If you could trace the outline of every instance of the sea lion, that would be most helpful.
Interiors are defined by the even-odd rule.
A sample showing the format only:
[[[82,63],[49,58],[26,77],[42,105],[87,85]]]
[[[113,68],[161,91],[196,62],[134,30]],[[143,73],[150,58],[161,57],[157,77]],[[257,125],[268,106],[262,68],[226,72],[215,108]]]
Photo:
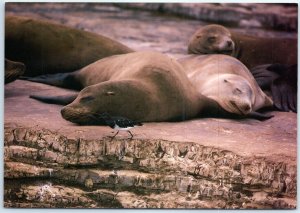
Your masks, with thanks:
[[[247,115],[252,112],[254,112],[262,108],[272,106],[273,102],[260,88],[255,80],[245,65],[235,58],[227,55],[219,54],[213,54],[209,55],[191,55],[177,60],[182,64],[188,77],[197,90],[200,94],[216,101],[222,108],[231,113],[241,115]]]
[[[97,61],[75,72],[41,76],[27,79],[32,81],[44,83],[56,86],[81,90],[78,95],[58,97],[49,97],[31,96],[31,97],[48,103],[69,104],[61,109],[61,113],[63,118],[69,121],[83,125],[88,124],[101,124],[101,121],[94,120],[95,116],[90,116],[106,112],[114,116],[122,116],[139,122],[156,121],[184,120],[190,118],[195,117],[205,104],[198,93],[185,74],[180,64],[173,59],[163,54],[154,52],[136,52],[108,57]]]
[[[223,26],[214,24],[215,25],[208,25],[196,31],[189,41],[188,48],[188,53],[193,54],[216,54],[221,53],[230,55],[236,57],[247,66],[261,87],[262,88],[268,87],[273,89],[271,90],[275,105],[278,110],[285,111],[291,110],[296,112],[296,108],[294,104],[290,104],[287,100],[289,100],[291,95],[287,91],[292,92],[293,100],[297,95],[297,88],[295,87],[291,90],[289,89],[291,82],[287,79],[297,79],[297,71],[288,73],[295,68],[297,70],[297,39],[291,38],[268,38],[249,36],[234,32],[231,32]],[[272,68],[266,69],[270,64],[280,64],[284,67],[293,67],[293,69],[282,69],[280,74],[273,72]],[[274,82],[281,82],[279,89],[279,84]],[[224,45],[227,43],[231,45]],[[278,99],[279,96],[283,98]],[[291,76],[288,78],[285,76]],[[269,64],[268,66],[264,64]]]
[[[256,66],[264,64],[273,64],[277,63],[281,64],[292,65],[297,63],[297,39],[291,38],[269,38],[250,36],[230,31],[221,25],[213,24],[212,25],[208,25],[201,28],[194,33],[191,38],[188,45],[188,53],[191,54],[219,54],[218,53],[230,55],[237,58],[250,69]]]
[[[133,50],[118,42],[107,37],[90,32],[76,29],[46,21],[38,20],[31,18],[12,16],[5,16],[5,57],[11,60],[22,62],[27,66],[24,75],[29,76],[35,76],[49,73],[70,72],[77,70],[95,61],[108,56],[133,52]]]
[[[271,103],[264,93],[253,85],[254,79],[249,83],[248,78],[236,77],[231,72],[240,73],[247,68],[241,67],[240,62],[236,65],[236,59],[228,59],[224,55],[224,70],[232,69],[228,71],[221,71],[230,83],[222,85],[222,94],[218,93],[218,85],[221,85],[218,78],[219,70],[215,64],[218,56],[211,55],[212,60],[202,60],[203,63],[197,64],[200,56],[190,57],[179,60],[179,63],[165,55],[153,52],[136,52],[127,54],[112,56],[95,62],[76,72],[41,76],[27,79],[28,80],[56,86],[81,90],[78,95],[55,97],[30,96],[33,98],[45,102],[67,105],[61,111],[63,118],[72,122],[80,124],[100,124],[93,115],[105,112],[115,116],[122,116],[139,121],[160,121],[183,120],[196,117],[204,113],[224,110],[229,113],[244,116],[252,115],[254,111]],[[256,118],[264,119],[270,117],[257,114]],[[214,71],[206,72],[208,68]],[[203,66],[205,69],[197,69]]]
[[[5,59],[5,84],[9,83],[15,80],[19,77],[24,74],[26,67],[23,63],[19,62],[11,61],[12,60]]]

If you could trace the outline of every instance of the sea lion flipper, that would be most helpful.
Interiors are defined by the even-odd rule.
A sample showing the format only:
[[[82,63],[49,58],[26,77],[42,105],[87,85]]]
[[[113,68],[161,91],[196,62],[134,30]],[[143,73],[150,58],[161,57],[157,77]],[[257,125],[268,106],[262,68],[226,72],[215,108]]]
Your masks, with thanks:
[[[247,117],[255,119],[262,121],[269,119],[275,116],[270,114],[265,114],[253,111],[254,112],[250,112],[247,116]]]
[[[82,87],[80,83],[73,77],[73,73],[58,73],[56,74],[47,74],[34,77],[22,77],[23,80],[25,80],[33,82],[41,83],[54,86],[65,88],[68,88],[78,90],[82,89]]]
[[[273,72],[276,71],[272,68],[277,68],[270,64],[263,64],[265,65],[260,65],[253,68],[250,71],[260,87],[260,88],[265,89],[269,89],[274,79],[278,78],[279,74],[277,72]]]
[[[275,108],[281,111],[287,111],[292,110],[293,112],[297,112],[297,93],[296,88],[292,88],[294,87],[288,82],[281,78],[277,79],[276,79],[271,86],[272,95],[274,103]]]
[[[73,95],[56,96],[44,96],[30,95],[29,97],[33,99],[38,100],[42,102],[52,104],[65,105],[69,104],[75,100],[78,94],[71,94]]]
[[[283,70],[279,71],[281,72],[281,76],[276,79],[272,82],[271,89],[273,99],[275,108],[276,108],[281,111],[288,111],[290,110],[294,112],[297,112],[297,64],[295,64],[291,66],[282,66]]]

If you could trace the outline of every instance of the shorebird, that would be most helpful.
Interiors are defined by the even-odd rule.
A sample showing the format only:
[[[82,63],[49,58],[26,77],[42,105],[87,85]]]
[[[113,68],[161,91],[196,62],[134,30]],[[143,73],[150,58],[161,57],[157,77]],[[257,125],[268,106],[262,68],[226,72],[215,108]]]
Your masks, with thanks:
[[[113,136],[112,136],[111,140],[113,140],[119,132],[120,131],[126,131],[131,135],[130,139],[134,138],[133,137],[133,134],[129,130],[137,126],[142,126],[143,124],[139,122],[134,121],[124,117],[118,116],[112,116],[108,113],[103,113],[101,114],[97,114],[97,117],[103,119],[106,125],[117,131],[117,133]]]

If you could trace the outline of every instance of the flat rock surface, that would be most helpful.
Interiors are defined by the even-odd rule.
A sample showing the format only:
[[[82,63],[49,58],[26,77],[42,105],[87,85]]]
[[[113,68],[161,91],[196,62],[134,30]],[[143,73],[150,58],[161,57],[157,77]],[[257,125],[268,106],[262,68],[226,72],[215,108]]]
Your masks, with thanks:
[[[200,118],[182,122],[147,123],[132,130],[134,139],[129,141],[127,133],[121,133],[111,142],[108,136],[114,135],[112,128],[101,126],[78,126],[63,119],[60,114],[61,106],[41,103],[28,97],[31,95],[61,95],[74,93],[74,91],[22,80],[18,80],[5,86],[5,207],[35,207],[138,208],[296,208],[296,189],[297,117],[296,113],[278,112],[271,112],[276,116],[264,122],[251,119],[238,120],[215,118]],[[136,50],[155,50],[177,57],[185,55],[188,39],[197,28],[206,24],[200,21],[192,20],[140,11],[123,9],[110,4],[94,4],[93,6],[85,4],[10,4],[5,5],[7,14],[15,14],[43,19],[102,34],[117,40]],[[278,37],[295,37],[296,33],[279,32],[257,29],[231,28],[233,30],[256,35]]]
[[[272,112],[275,116],[273,118],[263,122],[251,119],[236,120],[216,118],[203,118],[182,122],[176,122],[146,123],[142,127],[138,127],[132,130],[135,139],[161,139],[182,142],[195,142],[206,146],[210,146],[232,151],[240,155],[249,156],[268,156],[272,158],[277,155],[279,156],[278,160],[283,161],[296,158],[296,136],[297,130],[296,125],[297,117],[296,113]],[[69,94],[75,91],[68,90],[46,85],[18,80],[6,86],[5,91],[5,124],[13,123],[23,127],[33,127],[46,128],[57,133],[67,135],[74,137],[94,140],[113,135],[112,131],[109,127],[99,126],[79,126],[63,119],[60,114],[61,106],[57,105],[45,104],[29,98],[30,94],[42,95]],[[121,133],[117,137],[124,138],[128,137],[127,133]],[[288,157],[282,159],[282,155]]]

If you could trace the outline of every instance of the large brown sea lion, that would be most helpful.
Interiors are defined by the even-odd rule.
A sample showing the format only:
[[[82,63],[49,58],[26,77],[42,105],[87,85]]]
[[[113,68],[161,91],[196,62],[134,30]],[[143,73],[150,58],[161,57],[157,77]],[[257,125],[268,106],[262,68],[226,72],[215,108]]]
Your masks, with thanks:
[[[297,39],[289,38],[267,38],[244,35],[239,33],[231,32],[226,28],[220,25],[213,24],[205,26],[196,31],[189,41],[188,48],[188,53],[193,54],[217,54],[221,53],[231,55],[237,58],[245,64],[250,70],[261,87],[262,88],[270,88],[275,105],[276,108],[283,111],[287,111],[291,110],[296,112],[297,105],[296,101],[291,101],[297,99],[297,84],[292,88],[290,88],[291,83],[288,79],[297,79],[297,66]]]
[[[159,121],[182,120],[195,117],[206,112],[225,110],[228,113],[245,116],[249,115],[259,108],[267,106],[272,103],[254,83],[254,79],[247,79],[248,75],[242,73],[248,70],[232,57],[224,56],[224,71],[215,65],[218,56],[211,55],[212,59],[202,60],[202,63],[197,64],[198,58],[186,58],[179,62],[184,65],[179,64],[176,60],[159,53],[151,52],[136,52],[127,54],[112,56],[95,62],[76,72],[42,76],[27,79],[27,80],[63,87],[81,90],[79,94],[73,96],[51,97],[31,96],[31,97],[48,103],[67,104],[61,111],[63,118],[72,122],[82,124],[93,124],[97,123],[92,115],[107,112],[112,115],[122,116],[139,121]],[[225,79],[220,80],[219,75],[224,76],[229,83],[221,85]],[[218,86],[222,87],[223,94],[219,93]],[[241,73],[245,78],[235,75]],[[255,118],[270,118],[265,116]],[[194,70],[196,75],[191,76]],[[188,70],[186,74],[184,68]],[[206,72],[208,68],[211,72]]]
[[[38,20],[30,18],[14,16],[6,16],[5,21],[5,57],[10,60],[22,62],[27,66],[24,75],[29,76],[35,76],[49,73],[66,72],[77,70],[95,61],[108,56],[132,52],[133,50],[118,42],[104,36],[93,33],[64,26],[46,21]]]
[[[79,124],[89,124],[98,123],[89,115],[99,114],[105,112],[115,116],[123,116],[138,121],[159,121],[182,120],[195,117],[205,104],[198,93],[185,74],[180,64],[174,59],[162,54],[154,52],[136,52],[132,53],[108,57],[97,61],[75,72],[36,77],[29,80],[57,86],[71,88],[81,90],[78,95],[63,97],[32,97],[47,102],[69,104],[61,109],[61,113],[64,119]]]
[[[273,103],[271,99],[267,96],[264,93],[260,88],[248,69],[240,61],[233,57],[221,54],[214,54],[210,55],[191,55],[178,60],[182,65],[188,77],[197,89],[200,94],[214,100],[224,109],[228,112],[241,115],[246,115],[259,109],[265,107],[270,107]]]

